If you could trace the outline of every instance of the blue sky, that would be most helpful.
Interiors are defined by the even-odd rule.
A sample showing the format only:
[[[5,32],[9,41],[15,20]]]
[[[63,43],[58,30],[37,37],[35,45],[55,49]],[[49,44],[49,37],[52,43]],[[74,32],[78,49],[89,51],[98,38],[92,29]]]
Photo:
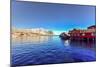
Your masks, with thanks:
[[[67,5],[63,4],[53,4],[47,3],[31,2],[25,2],[13,1],[12,4],[12,27],[19,28],[43,28],[48,29],[54,31],[54,33],[59,34],[64,31],[67,31],[74,28],[82,28],[82,29],[92,25],[95,25],[95,6],[87,6],[77,5],[65,4]]]

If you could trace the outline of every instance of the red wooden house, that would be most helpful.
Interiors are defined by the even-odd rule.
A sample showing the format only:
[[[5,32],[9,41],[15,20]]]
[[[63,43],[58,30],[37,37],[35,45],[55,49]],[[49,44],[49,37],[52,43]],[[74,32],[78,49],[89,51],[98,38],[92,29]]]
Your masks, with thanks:
[[[70,31],[68,32],[70,33],[68,33],[71,39],[82,40],[95,40],[96,36],[96,28],[94,24],[93,26],[91,26],[84,30],[78,29],[74,29]]]

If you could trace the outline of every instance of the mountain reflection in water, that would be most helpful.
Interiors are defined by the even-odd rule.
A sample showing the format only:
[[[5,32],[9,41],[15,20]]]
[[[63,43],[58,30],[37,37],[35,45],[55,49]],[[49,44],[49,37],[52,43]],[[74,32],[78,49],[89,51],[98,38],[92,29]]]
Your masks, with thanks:
[[[64,41],[59,38],[59,36],[37,36],[35,37],[24,37],[16,38],[12,39],[12,54],[11,52],[12,56],[12,66],[19,66],[30,65],[45,64],[63,63],[78,62],[82,62],[95,61],[96,59],[96,52],[95,47],[96,49],[95,44],[96,46],[95,42],[91,42],[87,41],[89,42],[81,41],[74,41],[68,40]]]
[[[13,38],[12,41],[14,43],[21,43],[22,45],[26,44],[32,44],[30,43],[35,44],[39,44],[37,45],[48,42],[50,40],[52,40],[52,36],[35,36],[33,37],[25,37]],[[23,43],[24,44],[22,44],[22,43]]]

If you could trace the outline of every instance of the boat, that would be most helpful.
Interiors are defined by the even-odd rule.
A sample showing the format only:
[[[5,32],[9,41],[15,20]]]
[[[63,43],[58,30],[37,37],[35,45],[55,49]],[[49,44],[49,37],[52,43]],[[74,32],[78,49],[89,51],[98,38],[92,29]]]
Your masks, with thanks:
[[[66,40],[70,38],[70,36],[63,32],[63,34],[62,32],[59,36],[62,40]]]

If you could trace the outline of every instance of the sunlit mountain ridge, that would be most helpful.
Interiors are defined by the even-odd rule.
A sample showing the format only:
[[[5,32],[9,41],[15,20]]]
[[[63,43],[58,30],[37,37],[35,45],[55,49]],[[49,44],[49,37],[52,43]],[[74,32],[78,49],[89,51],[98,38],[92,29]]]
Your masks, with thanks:
[[[50,36],[55,34],[53,32],[53,31],[42,28],[38,28],[28,29],[22,29],[16,28],[12,28],[12,34],[11,32],[12,36],[12,37],[17,38],[15,37],[28,36],[46,36],[49,35],[47,36],[51,35]]]

